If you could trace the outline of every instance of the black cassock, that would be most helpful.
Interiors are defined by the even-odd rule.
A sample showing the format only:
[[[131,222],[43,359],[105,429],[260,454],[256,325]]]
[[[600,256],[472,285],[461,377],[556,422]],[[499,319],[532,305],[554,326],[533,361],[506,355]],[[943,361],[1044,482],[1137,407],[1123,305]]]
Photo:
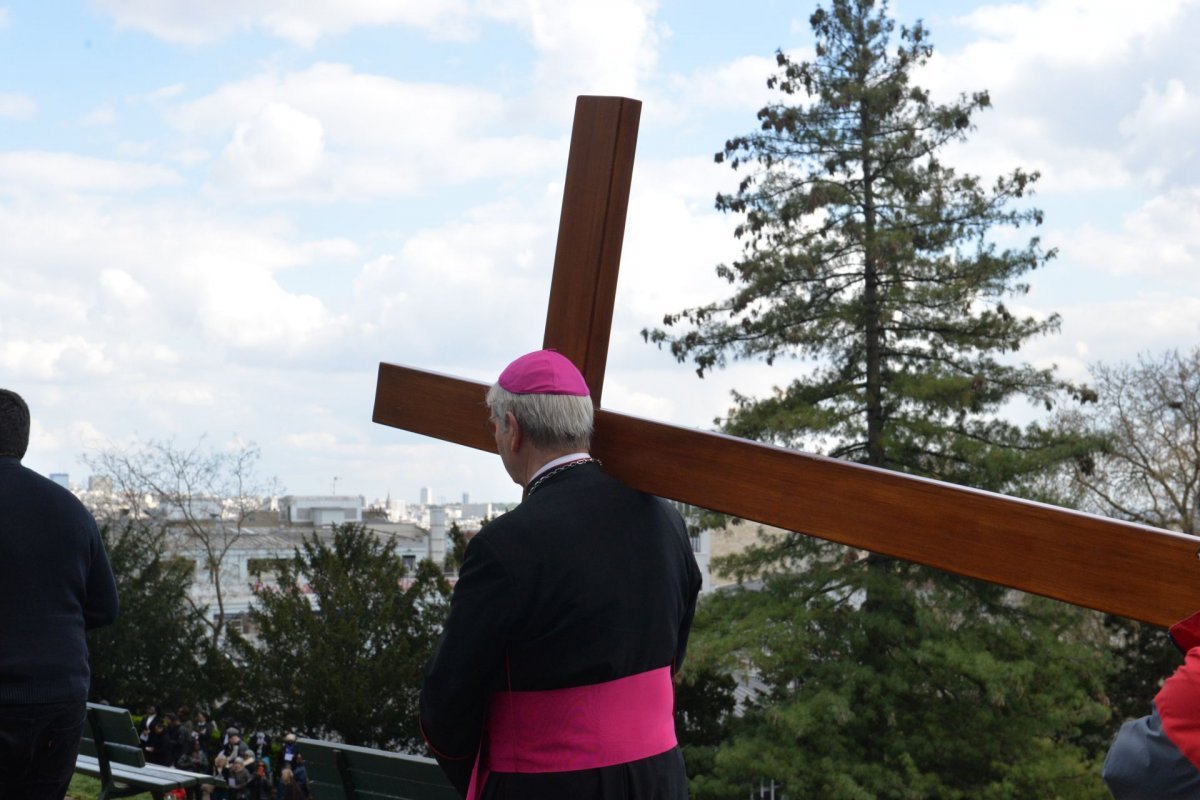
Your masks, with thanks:
[[[427,741],[452,782],[465,793],[484,730],[489,696],[494,692],[552,690],[603,683],[665,667],[676,670],[683,660],[701,578],[684,524],[677,511],[665,501],[629,488],[590,462],[572,466],[546,478],[518,507],[486,525],[467,547],[443,636],[427,668],[420,703],[421,726]],[[615,766],[550,773],[493,772],[484,787],[483,799],[578,800],[627,798],[631,800],[682,800],[688,793],[682,757],[677,747],[664,753]]]

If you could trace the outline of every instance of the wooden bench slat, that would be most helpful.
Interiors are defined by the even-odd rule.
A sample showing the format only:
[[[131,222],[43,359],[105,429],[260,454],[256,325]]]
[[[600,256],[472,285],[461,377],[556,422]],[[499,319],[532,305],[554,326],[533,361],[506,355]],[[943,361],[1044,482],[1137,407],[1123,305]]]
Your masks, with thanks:
[[[421,756],[383,751],[311,739],[299,739],[297,744],[304,757],[315,796],[318,788],[326,789],[318,796],[334,798],[352,798],[356,800],[458,800],[459,794],[449,783],[435,760]],[[347,791],[338,761],[340,752],[353,791]]]
[[[177,788],[185,788],[196,785],[200,782],[195,780],[181,781],[173,777],[157,773],[134,769],[113,764],[110,771],[115,782],[122,783],[130,782],[139,786],[168,789]],[[98,761],[92,759],[88,761],[77,759],[75,771],[91,776],[101,776],[101,769]]]

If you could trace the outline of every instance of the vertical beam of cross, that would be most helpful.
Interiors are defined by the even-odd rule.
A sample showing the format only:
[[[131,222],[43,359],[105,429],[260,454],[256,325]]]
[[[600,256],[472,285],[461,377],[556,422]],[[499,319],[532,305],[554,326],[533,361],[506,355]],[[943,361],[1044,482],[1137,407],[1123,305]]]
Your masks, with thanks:
[[[583,372],[596,406],[600,405],[634,160],[641,105],[639,101],[617,97],[579,97],[576,106],[543,347],[555,349],[572,360]]]

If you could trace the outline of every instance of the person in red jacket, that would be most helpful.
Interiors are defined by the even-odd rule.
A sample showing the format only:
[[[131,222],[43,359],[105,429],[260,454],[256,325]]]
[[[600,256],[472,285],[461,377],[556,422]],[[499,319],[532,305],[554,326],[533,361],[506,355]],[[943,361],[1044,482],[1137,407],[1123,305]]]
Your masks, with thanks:
[[[1109,751],[1103,770],[1103,779],[1116,800],[1171,800],[1200,797],[1200,611],[1170,628],[1171,639],[1185,655],[1185,662],[1165,682],[1155,698],[1150,715],[1124,723]]]

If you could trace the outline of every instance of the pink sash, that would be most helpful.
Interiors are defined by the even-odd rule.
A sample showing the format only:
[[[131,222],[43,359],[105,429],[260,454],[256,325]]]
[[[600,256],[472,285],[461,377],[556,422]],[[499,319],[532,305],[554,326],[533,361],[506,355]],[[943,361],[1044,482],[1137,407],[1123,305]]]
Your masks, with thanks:
[[[677,745],[673,716],[673,690],[670,667],[662,668],[603,683],[557,690],[495,693],[491,696],[483,749],[477,759],[467,796],[468,800],[480,797],[490,771],[528,773],[557,772],[606,767],[647,758],[668,751]]]

